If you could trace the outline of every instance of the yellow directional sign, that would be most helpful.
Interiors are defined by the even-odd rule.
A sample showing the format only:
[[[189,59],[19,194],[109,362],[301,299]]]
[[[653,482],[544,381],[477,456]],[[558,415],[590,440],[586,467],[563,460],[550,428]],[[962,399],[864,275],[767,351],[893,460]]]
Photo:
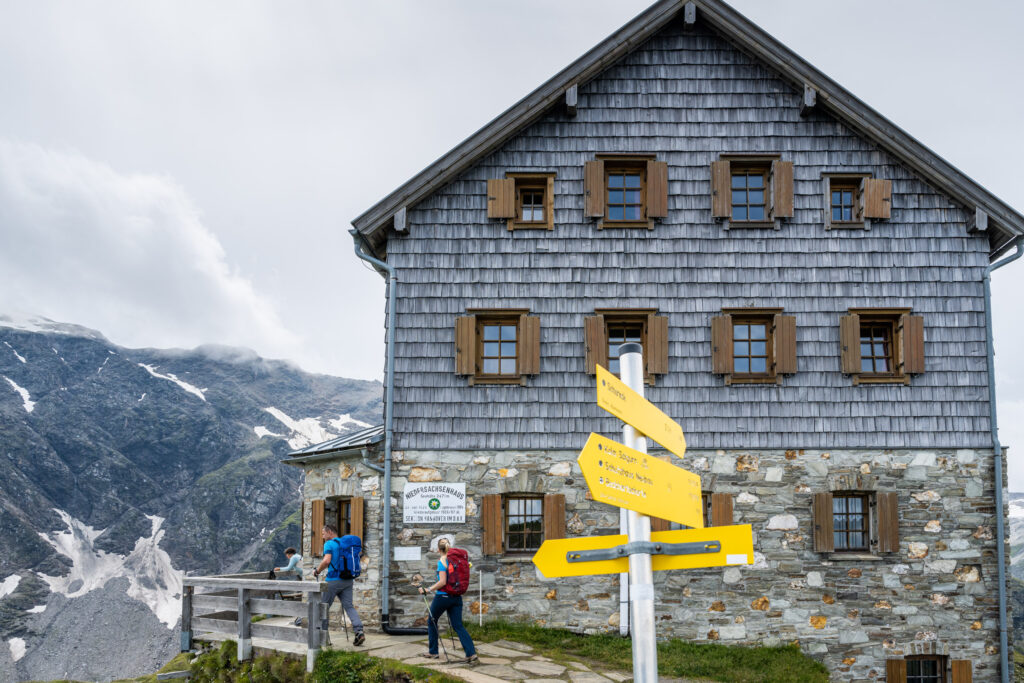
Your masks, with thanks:
[[[683,458],[686,448],[685,438],[681,426],[599,364],[596,369],[598,406],[630,425],[678,456]]]
[[[658,532],[652,533],[652,542],[665,544],[688,543],[711,543],[717,541],[720,545],[718,552],[674,555],[652,555],[653,571],[753,564],[752,528],[749,524],[728,526]],[[533,561],[538,570],[547,578],[555,578],[628,572],[628,557],[587,562],[569,562],[569,554],[587,550],[609,549],[627,543],[627,536],[623,535],[571,538],[545,541],[534,556]]]
[[[616,442],[606,437],[592,433],[577,459],[594,500],[669,520],[694,528],[703,528],[703,512],[701,502],[701,481],[698,475]]]

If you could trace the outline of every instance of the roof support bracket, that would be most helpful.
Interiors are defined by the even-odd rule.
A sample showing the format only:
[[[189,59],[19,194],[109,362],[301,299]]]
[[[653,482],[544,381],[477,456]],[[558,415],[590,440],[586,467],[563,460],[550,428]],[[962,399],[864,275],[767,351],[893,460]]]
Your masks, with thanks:
[[[975,214],[968,222],[968,232],[983,232],[988,230],[988,213],[979,207],[975,207]]]
[[[566,88],[564,97],[565,103],[565,111],[568,116],[574,117],[577,113],[578,89],[578,85],[574,83]]]
[[[696,4],[691,1],[685,4],[684,9],[684,23],[687,25],[694,25],[696,22]]]
[[[807,84],[804,84],[803,99],[802,97],[800,114],[802,117],[808,115],[815,109],[817,102],[817,90]]]
[[[393,226],[396,233],[404,235],[408,233],[407,213],[407,209],[404,205],[396,211],[393,221]]]

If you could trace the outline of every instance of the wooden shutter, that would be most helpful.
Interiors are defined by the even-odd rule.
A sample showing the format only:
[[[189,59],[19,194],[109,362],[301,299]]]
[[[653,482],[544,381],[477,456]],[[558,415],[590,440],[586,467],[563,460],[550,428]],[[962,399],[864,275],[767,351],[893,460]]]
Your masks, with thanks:
[[[565,538],[566,521],[565,504],[565,496],[562,494],[547,494],[544,496],[543,507],[544,540]]]
[[[774,354],[777,374],[792,374],[797,372],[796,331],[796,320],[795,316],[776,314],[774,318]]]
[[[647,346],[644,350],[647,375],[665,374],[668,372],[668,317],[651,314],[648,317]]]
[[[711,162],[711,202],[713,218],[731,218],[731,177],[730,162],[725,160]]]
[[[864,218],[875,219],[889,219],[891,211],[891,196],[892,184],[891,180],[865,178],[862,182],[860,208]]]
[[[352,497],[350,500],[350,534],[358,536],[363,541],[365,532],[364,525],[364,512],[365,506],[363,497]]]
[[[877,526],[878,536],[878,551],[882,553],[899,552],[899,527],[898,494],[894,492],[876,493]]]
[[[321,557],[323,554],[323,547],[324,543],[323,539],[322,530],[325,522],[324,517],[324,509],[325,501],[321,499],[311,501],[311,553],[313,557]]]
[[[549,230],[554,230],[554,177],[550,175],[547,179],[547,190],[546,194],[547,202],[546,208],[547,228]]]
[[[502,513],[502,498],[500,494],[490,494],[482,496],[481,515],[482,537],[482,552],[486,555],[502,555],[503,518]]]
[[[665,218],[668,214],[668,179],[667,162],[650,160],[647,163],[647,218]]]
[[[669,520],[664,519],[657,517],[650,517],[650,524],[651,532],[667,531],[671,529],[671,524]]]
[[[814,550],[818,552],[834,552],[834,536],[832,500],[832,495],[829,491],[815,494],[813,500],[813,534]]]
[[[603,314],[594,316],[585,316],[584,321],[585,349],[586,353],[585,359],[587,373],[596,374],[596,364],[606,368],[608,363],[608,349],[607,332]]]
[[[973,679],[972,668],[972,662],[969,660],[951,660],[952,683],[972,683]]]
[[[923,317],[906,314],[900,316],[900,326],[902,330],[902,348],[903,370],[904,374],[919,374],[925,372],[924,341]]]
[[[840,316],[841,371],[846,374],[859,374],[861,370],[860,339],[860,330],[859,315],[855,314]]]
[[[714,316],[711,321],[712,367],[712,372],[716,374],[731,374],[733,370],[733,329],[730,315]]]
[[[507,179],[488,179],[487,184],[487,198],[488,218],[516,218],[516,200],[515,179],[509,178]]]
[[[776,160],[772,162],[771,176],[772,175],[771,187],[772,209],[771,218],[789,218],[793,216],[793,197],[794,193],[793,174],[793,162]]]
[[[460,375],[475,375],[476,353],[476,316],[457,316],[455,330],[455,374]]]
[[[605,216],[604,165],[602,160],[585,161],[584,174],[585,216],[591,218]]]
[[[901,659],[886,659],[886,683],[907,683],[907,665],[905,660]]]
[[[539,374],[540,368],[540,317],[523,314],[520,317],[520,331],[521,339],[519,349],[519,372],[523,375],[530,375]]]
[[[725,493],[711,493],[711,526],[729,526],[733,524],[733,498],[731,494]]]
[[[303,499],[301,503],[300,512],[300,543],[298,547],[299,553],[305,555],[307,551],[304,544],[306,536],[305,517],[305,500]],[[310,552],[308,556],[312,557],[314,553]]]

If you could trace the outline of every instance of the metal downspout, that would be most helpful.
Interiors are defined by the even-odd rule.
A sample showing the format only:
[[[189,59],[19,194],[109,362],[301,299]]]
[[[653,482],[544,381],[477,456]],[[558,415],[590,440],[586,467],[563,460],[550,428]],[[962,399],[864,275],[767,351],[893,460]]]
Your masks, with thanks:
[[[387,474],[384,468],[376,464],[369,461],[368,452],[368,448],[361,448],[361,456],[363,464],[368,468],[381,474]]]
[[[1000,671],[1002,683],[1010,683],[1007,629],[1007,605],[1005,566],[1005,538],[1003,506],[1003,474],[1002,470],[1003,450],[998,435],[994,362],[994,347],[991,305],[991,273],[1024,255],[1024,249],[1021,244],[1022,236],[1017,236],[1012,244],[1016,251],[1013,255],[986,267],[983,280],[984,286],[990,415],[991,434],[993,443],[995,470],[997,559],[998,567],[998,592],[1000,643]]]
[[[427,628],[404,628],[392,627],[389,622],[389,603],[391,540],[390,534],[391,526],[391,483],[393,427],[395,299],[397,276],[395,268],[380,260],[362,251],[363,239],[356,229],[349,232],[353,236],[355,253],[361,259],[385,271],[387,284],[386,374],[385,383],[385,415],[384,472],[384,483],[382,495],[383,513],[383,533],[381,571],[382,580],[381,589],[381,628],[387,635],[422,635],[427,633]]]

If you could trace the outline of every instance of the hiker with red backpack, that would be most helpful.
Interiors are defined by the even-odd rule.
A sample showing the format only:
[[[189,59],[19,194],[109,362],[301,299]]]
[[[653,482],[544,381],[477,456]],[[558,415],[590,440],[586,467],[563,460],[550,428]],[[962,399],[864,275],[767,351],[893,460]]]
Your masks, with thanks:
[[[438,540],[438,550],[440,554],[436,569],[438,577],[436,583],[427,588],[419,587],[419,592],[424,595],[431,591],[437,591],[429,607],[428,630],[428,644],[429,650],[424,657],[438,659],[438,620],[442,614],[447,613],[451,626],[458,635],[466,656],[466,663],[476,663],[478,659],[473,642],[462,621],[462,594],[466,592],[469,582],[469,565],[468,556],[465,550],[451,547],[448,539],[442,538]]]

